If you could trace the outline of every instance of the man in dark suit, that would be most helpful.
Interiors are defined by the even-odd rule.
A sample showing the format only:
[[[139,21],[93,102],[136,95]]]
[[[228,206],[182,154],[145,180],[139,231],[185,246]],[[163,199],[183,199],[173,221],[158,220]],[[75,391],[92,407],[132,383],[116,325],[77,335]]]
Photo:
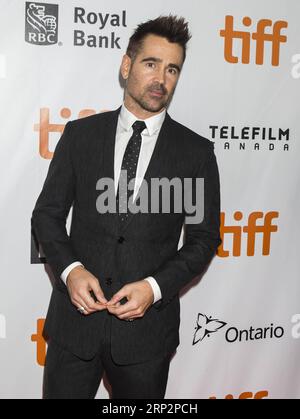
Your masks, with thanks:
[[[123,105],[118,110],[68,122],[55,150],[43,188],[32,213],[32,227],[56,278],[46,320],[44,332],[49,341],[44,376],[44,398],[94,398],[105,371],[111,385],[113,398],[164,398],[171,357],[179,343],[180,308],[179,303],[179,291],[195,277],[204,272],[220,243],[219,224],[220,213],[219,178],[213,143],[171,119],[166,110],[175,89],[185,59],[186,45],[190,37],[187,23],[181,18],[167,16],[140,24],[130,39],[127,51],[122,60],[121,73],[126,85]],[[198,195],[198,179],[204,179],[204,216],[202,220],[186,222],[184,246],[177,251],[181,231],[188,214],[187,210],[177,211],[174,207],[183,200],[174,193],[169,195],[170,211],[164,211],[161,201],[152,212],[152,189],[142,189],[145,183],[149,185],[153,179],[179,180],[183,184],[186,179],[192,179],[190,193],[193,199]],[[103,195],[107,190],[101,190],[102,179],[112,179],[115,210],[103,211]],[[142,192],[151,204],[147,211],[130,212],[131,204],[141,202]],[[66,232],[66,219],[73,204],[73,211],[70,235]],[[124,172],[127,176],[126,188],[121,185]]]

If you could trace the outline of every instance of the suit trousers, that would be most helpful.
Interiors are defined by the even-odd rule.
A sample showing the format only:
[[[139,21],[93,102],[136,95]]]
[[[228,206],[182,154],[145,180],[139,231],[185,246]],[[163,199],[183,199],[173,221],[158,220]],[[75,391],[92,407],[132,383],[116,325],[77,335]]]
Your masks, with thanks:
[[[105,331],[101,345],[101,349],[92,360],[83,360],[58,345],[54,340],[50,339],[48,343],[48,347],[44,372],[43,393],[43,399],[94,399],[98,390],[101,380],[105,372],[111,388],[111,398],[116,399],[163,399],[165,395],[172,353],[166,354],[162,354],[156,358],[139,364],[119,365],[114,362],[111,355],[110,344],[111,316],[107,317],[105,327]]]

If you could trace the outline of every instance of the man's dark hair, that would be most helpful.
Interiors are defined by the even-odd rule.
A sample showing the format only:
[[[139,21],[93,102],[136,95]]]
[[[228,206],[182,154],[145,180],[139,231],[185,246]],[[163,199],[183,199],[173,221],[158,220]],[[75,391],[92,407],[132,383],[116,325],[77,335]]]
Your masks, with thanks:
[[[150,20],[139,25],[134,32],[129,41],[126,54],[133,60],[135,59],[143,44],[145,37],[150,34],[160,36],[166,38],[170,42],[179,44],[183,50],[183,62],[185,61],[186,55],[186,46],[191,37],[188,26],[188,24],[183,17],[179,17],[170,15],[168,16],[160,16],[154,20]]]

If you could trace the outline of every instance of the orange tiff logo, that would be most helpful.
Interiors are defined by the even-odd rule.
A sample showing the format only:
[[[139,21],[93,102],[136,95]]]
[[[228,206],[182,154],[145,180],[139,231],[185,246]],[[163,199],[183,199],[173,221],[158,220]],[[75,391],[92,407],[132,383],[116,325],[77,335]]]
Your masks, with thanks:
[[[47,348],[47,344],[43,336],[43,331],[45,320],[46,319],[38,319],[37,322],[37,332],[31,336],[31,340],[32,342],[36,342],[36,360],[38,364],[38,365],[43,366],[45,365],[46,352]]]
[[[250,62],[251,41],[254,40],[256,43],[256,65],[264,65],[265,47],[266,42],[270,42],[272,46],[272,66],[279,66],[280,58],[280,45],[287,42],[287,36],[281,34],[282,30],[288,27],[288,22],[281,20],[274,23],[269,19],[263,19],[258,21],[256,29],[256,32],[240,31],[234,30],[234,17],[229,15],[225,19],[225,29],[220,30],[220,36],[224,38],[224,55],[227,62],[235,64],[239,62],[239,57],[235,56],[233,51],[234,45],[234,40],[242,40],[242,55],[241,60],[243,64],[249,64]],[[243,25],[248,28],[252,25],[252,19],[249,17],[243,17]],[[270,30],[266,31],[268,27]]]
[[[49,146],[50,137],[50,133],[58,133],[61,135],[64,129],[65,124],[55,123],[50,123],[50,113],[49,108],[40,108],[40,121],[38,124],[34,124],[34,131],[39,133],[39,153],[42,158],[47,159],[51,159],[53,156],[53,151],[50,151]],[[92,109],[84,109],[79,112],[77,117],[80,118],[86,117],[98,113]],[[66,120],[70,118],[72,114],[70,108],[62,108],[60,112],[61,117]],[[104,112],[103,110],[99,112]]]
[[[268,391],[260,391],[256,393],[250,392],[244,392],[240,394],[237,398],[238,399],[264,399],[268,397],[269,395]],[[229,394],[225,396],[225,399],[235,399],[235,397],[231,394]],[[213,396],[214,397],[210,397],[210,399],[217,399],[217,397]]]
[[[269,256],[271,247],[271,235],[278,231],[278,226],[273,224],[273,220],[279,218],[279,212],[272,211],[265,214],[262,212],[254,212],[249,215],[248,218],[247,224],[243,226],[239,225],[225,225],[225,213],[221,212],[221,224],[220,231],[222,242],[218,249],[217,255],[224,258],[229,256],[240,257],[241,255],[243,237],[246,237],[247,249],[247,256],[254,256],[256,248],[257,248],[256,243],[257,236],[260,236],[262,240],[262,256]],[[229,250],[224,248],[225,244],[224,239],[229,233],[232,238],[232,255]],[[236,211],[233,216],[234,220],[240,222],[244,219],[244,215],[241,211]],[[261,223],[257,223],[259,219]]]

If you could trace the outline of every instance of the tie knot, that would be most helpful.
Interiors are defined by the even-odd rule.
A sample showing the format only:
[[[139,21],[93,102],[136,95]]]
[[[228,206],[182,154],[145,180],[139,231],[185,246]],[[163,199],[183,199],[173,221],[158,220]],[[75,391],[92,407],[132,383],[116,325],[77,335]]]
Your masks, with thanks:
[[[138,120],[134,122],[132,126],[134,132],[138,132],[140,135],[142,132],[146,127],[146,125],[144,121],[140,121]]]

